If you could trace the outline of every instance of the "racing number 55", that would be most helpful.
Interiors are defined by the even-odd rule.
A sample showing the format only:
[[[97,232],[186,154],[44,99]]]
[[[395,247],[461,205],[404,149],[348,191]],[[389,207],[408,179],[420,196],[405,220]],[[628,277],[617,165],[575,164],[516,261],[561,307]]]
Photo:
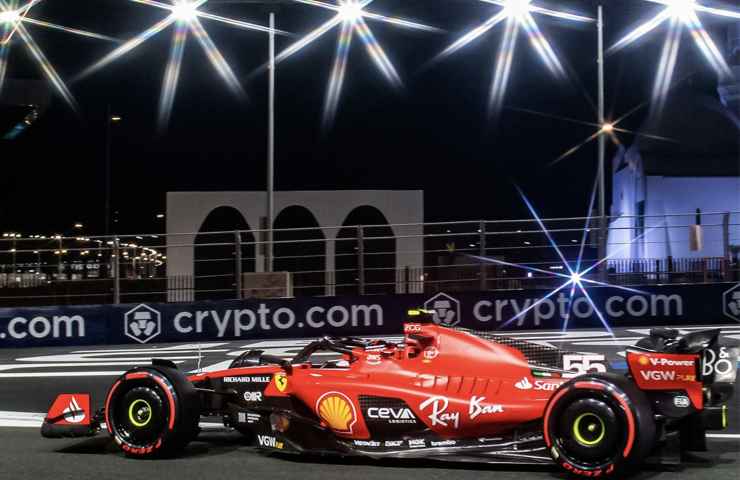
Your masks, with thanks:
[[[580,375],[592,372],[605,373],[607,370],[605,363],[605,356],[597,354],[569,354],[563,356],[563,370],[572,371],[576,372]]]

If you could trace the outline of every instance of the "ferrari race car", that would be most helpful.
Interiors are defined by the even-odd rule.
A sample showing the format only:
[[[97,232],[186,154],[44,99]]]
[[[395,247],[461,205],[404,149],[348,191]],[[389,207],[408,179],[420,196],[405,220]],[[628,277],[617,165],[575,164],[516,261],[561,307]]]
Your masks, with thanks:
[[[572,474],[591,477],[613,475],[642,463],[648,455],[671,443],[692,452],[706,449],[705,431],[727,428],[727,401],[733,393],[737,370],[737,349],[719,344],[719,330],[697,332],[681,337],[674,330],[657,329],[626,352],[628,374],[609,373],[603,364],[588,365],[582,354],[488,333],[442,327],[422,313],[404,324],[404,343],[327,337],[309,344],[291,360],[266,355],[261,351],[247,351],[233,361],[228,370],[186,375],[171,362],[154,360],[151,365],[132,369],[112,383],[102,409],[92,412],[90,394],[63,394],[56,398],[43,424],[42,435],[51,438],[89,436],[106,429],[123,451],[131,457],[152,457],[176,454],[198,435],[200,417],[219,416],[227,426],[247,435],[257,447],[272,452],[326,454],[375,458],[427,458],[439,460],[503,463],[555,463]],[[568,371],[564,362],[582,371]]]

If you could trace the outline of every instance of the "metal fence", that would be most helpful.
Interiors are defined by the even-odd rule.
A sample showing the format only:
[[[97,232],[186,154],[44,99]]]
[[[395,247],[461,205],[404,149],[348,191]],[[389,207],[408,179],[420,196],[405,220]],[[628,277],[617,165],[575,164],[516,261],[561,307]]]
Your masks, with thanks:
[[[597,259],[598,219],[572,218],[529,220],[468,221],[409,225],[357,225],[274,230],[274,272],[290,272],[292,296],[368,295],[402,293],[432,293],[440,291],[495,290],[547,288],[557,285],[571,268],[606,283],[622,285],[740,281],[740,212],[702,213],[700,229],[695,214],[612,218],[608,232],[609,257]],[[0,238],[0,306],[20,306],[153,302],[175,302],[245,298],[275,287],[250,284],[253,272],[265,271],[266,232],[260,230],[78,237],[6,234]]]

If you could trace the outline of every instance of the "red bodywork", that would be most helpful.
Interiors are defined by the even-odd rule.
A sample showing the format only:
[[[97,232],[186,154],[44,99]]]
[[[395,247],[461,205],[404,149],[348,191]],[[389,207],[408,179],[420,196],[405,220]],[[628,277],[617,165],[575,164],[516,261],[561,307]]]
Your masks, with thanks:
[[[660,390],[667,391],[674,390],[685,391],[695,408],[700,411],[703,407],[703,384],[698,375],[700,356],[696,354],[674,354],[647,352],[627,351],[627,361],[635,382],[641,390],[650,391]]]
[[[345,368],[319,368],[308,363],[293,366],[289,373],[278,366],[253,367],[228,370],[189,377],[194,384],[210,379],[248,375],[273,375],[263,394],[268,397],[294,397],[310,408],[325,426],[341,437],[351,439],[369,439],[371,435],[360,407],[360,395],[401,399],[428,428],[441,437],[456,438],[494,435],[542,417],[547,401],[566,379],[554,372],[550,378],[535,378],[525,356],[517,349],[483,339],[467,333],[429,324],[411,324],[405,326],[406,336],[405,346],[372,350],[359,348],[353,351],[354,360]],[[407,413],[397,408],[375,409],[371,414],[392,420]]]

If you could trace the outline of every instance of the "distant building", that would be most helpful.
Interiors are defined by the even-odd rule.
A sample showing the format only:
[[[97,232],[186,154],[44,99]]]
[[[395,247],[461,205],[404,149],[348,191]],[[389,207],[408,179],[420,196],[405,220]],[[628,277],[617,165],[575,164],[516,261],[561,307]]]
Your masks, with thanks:
[[[293,284],[298,294],[327,295],[367,293],[415,293],[421,286],[421,280],[409,278],[409,272],[423,271],[424,260],[423,217],[423,191],[342,190],[338,191],[275,191],[274,246],[274,271],[293,273]],[[267,197],[265,192],[169,192],[167,196],[167,275],[171,278],[195,278],[192,287],[181,288],[171,281],[171,301],[199,299],[195,292],[206,292],[211,300],[219,293],[225,298],[234,298],[234,279],[239,273],[261,273],[266,271],[266,257],[265,214]]]
[[[632,145],[620,149],[613,161],[613,192],[611,210],[612,221],[609,229],[608,252],[613,258],[650,259],[715,257],[738,261],[740,253],[740,215],[723,213],[740,211],[740,23],[729,28],[728,53],[737,80],[708,88],[700,79],[671,93],[664,111],[658,120],[647,120],[640,133],[666,138],[662,140],[639,135]],[[697,234],[692,238],[690,225],[701,223],[701,242],[697,245]]]

